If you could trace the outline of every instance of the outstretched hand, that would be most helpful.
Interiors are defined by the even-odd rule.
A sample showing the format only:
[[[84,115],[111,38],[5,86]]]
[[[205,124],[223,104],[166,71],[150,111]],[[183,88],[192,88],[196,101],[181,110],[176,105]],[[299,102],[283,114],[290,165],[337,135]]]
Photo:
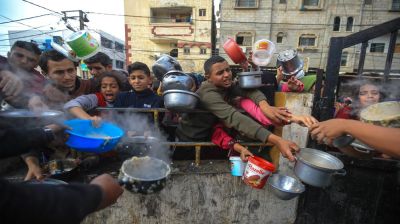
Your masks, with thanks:
[[[310,129],[311,131],[311,138],[316,140],[320,143],[331,145],[333,140],[334,139],[347,133],[344,131],[346,130],[345,125],[344,125],[346,121],[345,119],[332,119],[330,120],[329,120],[313,124]]]

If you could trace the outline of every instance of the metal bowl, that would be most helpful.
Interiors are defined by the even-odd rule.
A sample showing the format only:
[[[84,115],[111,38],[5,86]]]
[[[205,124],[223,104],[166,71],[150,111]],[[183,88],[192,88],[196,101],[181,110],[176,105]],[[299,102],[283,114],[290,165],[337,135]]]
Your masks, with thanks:
[[[305,186],[299,181],[294,178],[288,176],[277,174],[275,174],[270,177],[269,176],[268,182],[270,186],[270,188],[274,195],[283,200],[289,200],[297,196],[305,191]]]
[[[179,90],[168,90],[163,93],[165,108],[170,109],[168,110],[183,111],[189,109],[193,109],[196,107],[197,103],[199,100],[199,96],[195,93],[189,92],[191,91]]]
[[[299,58],[296,50],[292,49],[290,49],[280,52],[279,52],[277,60],[278,60],[278,64],[282,66],[282,71],[284,75],[289,76],[294,75],[300,71],[303,67],[304,65],[303,61]]]
[[[249,88],[257,88],[262,86],[262,76],[261,78],[262,72],[260,71],[252,71],[248,72],[242,72],[238,74],[239,80],[239,86],[242,88],[248,89]]]
[[[185,73],[181,71],[173,70],[174,71],[170,71],[165,74],[162,80],[162,89],[163,91],[172,90],[185,90],[190,91],[194,86],[195,88],[195,82],[192,77]]]

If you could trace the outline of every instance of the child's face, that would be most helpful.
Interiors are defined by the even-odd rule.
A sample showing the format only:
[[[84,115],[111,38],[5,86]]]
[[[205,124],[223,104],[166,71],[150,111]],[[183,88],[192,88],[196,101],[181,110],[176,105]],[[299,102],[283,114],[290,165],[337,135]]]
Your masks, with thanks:
[[[380,98],[380,94],[378,86],[367,84],[360,87],[359,96],[359,100],[362,108],[379,102]]]
[[[115,99],[120,90],[117,82],[114,78],[110,77],[104,77],[101,82],[101,92],[107,102],[113,102]]]
[[[145,71],[139,70],[134,70],[129,76],[129,82],[135,91],[139,91],[139,92],[149,88],[149,85],[150,87],[152,81],[150,77],[143,72]]]

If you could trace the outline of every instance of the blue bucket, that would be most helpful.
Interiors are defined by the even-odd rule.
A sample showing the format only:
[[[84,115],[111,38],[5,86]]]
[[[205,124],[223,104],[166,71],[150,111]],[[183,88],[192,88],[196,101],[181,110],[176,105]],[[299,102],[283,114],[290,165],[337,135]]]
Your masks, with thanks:
[[[74,120],[69,120],[64,123],[67,126],[71,128],[71,130],[66,130],[69,136],[66,145],[78,151],[86,152],[101,153],[109,151],[113,149],[117,144],[121,138],[124,134],[123,130],[117,126],[111,123],[107,122],[102,122],[99,127],[95,127],[92,125],[92,121],[88,120],[76,119],[72,119]]]
[[[248,163],[243,162],[240,157],[236,156],[230,156],[229,159],[231,163],[231,172],[232,176],[242,176],[246,167],[246,164]]]

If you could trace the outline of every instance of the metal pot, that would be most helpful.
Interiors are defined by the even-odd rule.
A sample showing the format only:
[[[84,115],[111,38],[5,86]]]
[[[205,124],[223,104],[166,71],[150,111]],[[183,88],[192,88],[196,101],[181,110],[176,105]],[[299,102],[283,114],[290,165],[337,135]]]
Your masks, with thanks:
[[[176,59],[168,55],[164,54],[153,64],[152,69],[153,73],[158,80],[161,81],[162,81],[163,76],[168,72],[173,70],[177,70],[181,71],[182,69],[181,65],[180,65]]]
[[[289,176],[279,174],[275,174],[268,178],[268,183],[273,194],[279,198],[283,200],[289,200],[295,197],[296,197],[305,191],[305,186],[299,181]]]
[[[165,187],[167,178],[170,174],[171,170],[170,166],[165,162],[159,159],[154,158],[145,156],[147,157],[134,157],[131,159],[124,161],[120,170],[118,179],[120,184],[125,186],[126,189],[133,192],[138,193],[148,194],[157,192],[161,190]]]
[[[195,87],[195,82],[192,77],[191,77],[183,72],[174,70],[175,71],[170,71],[166,73],[163,77],[162,82],[162,89],[163,91],[174,90],[184,90],[189,91]]]
[[[122,148],[122,154],[124,154],[128,156],[126,157],[131,157],[135,156],[140,157],[147,156],[153,147],[158,145],[160,144],[160,140],[158,138],[150,136],[134,136],[130,137],[127,137],[123,139]]]
[[[347,172],[343,169],[344,165],[340,160],[333,156],[325,152],[309,148],[302,148],[298,154],[295,155],[297,159],[295,164],[294,171],[297,177],[303,182],[316,187],[325,187],[330,185],[332,181],[332,177],[335,175],[340,175],[344,176]]]
[[[289,49],[278,53],[277,61],[278,60],[277,64],[281,66],[282,66],[282,71],[284,75],[285,75],[287,79],[289,76],[293,76],[301,70],[302,70],[304,64],[302,60],[298,57],[298,54],[296,50],[292,49]]]
[[[165,108],[166,108],[170,110],[180,111],[189,109],[193,109],[196,107],[197,103],[200,99],[198,95],[189,91],[181,90],[168,90],[163,93],[164,102]]]
[[[59,123],[64,114],[63,112],[54,110],[50,110],[40,111],[36,112],[24,109],[12,109],[14,110],[0,111],[0,118],[5,121],[11,125],[15,126],[28,127],[41,127],[50,124],[55,123]]]
[[[249,88],[257,88],[262,86],[262,76],[261,78],[262,72],[260,71],[252,71],[248,72],[242,72],[238,74],[239,80],[239,86],[242,88],[248,89]]]

